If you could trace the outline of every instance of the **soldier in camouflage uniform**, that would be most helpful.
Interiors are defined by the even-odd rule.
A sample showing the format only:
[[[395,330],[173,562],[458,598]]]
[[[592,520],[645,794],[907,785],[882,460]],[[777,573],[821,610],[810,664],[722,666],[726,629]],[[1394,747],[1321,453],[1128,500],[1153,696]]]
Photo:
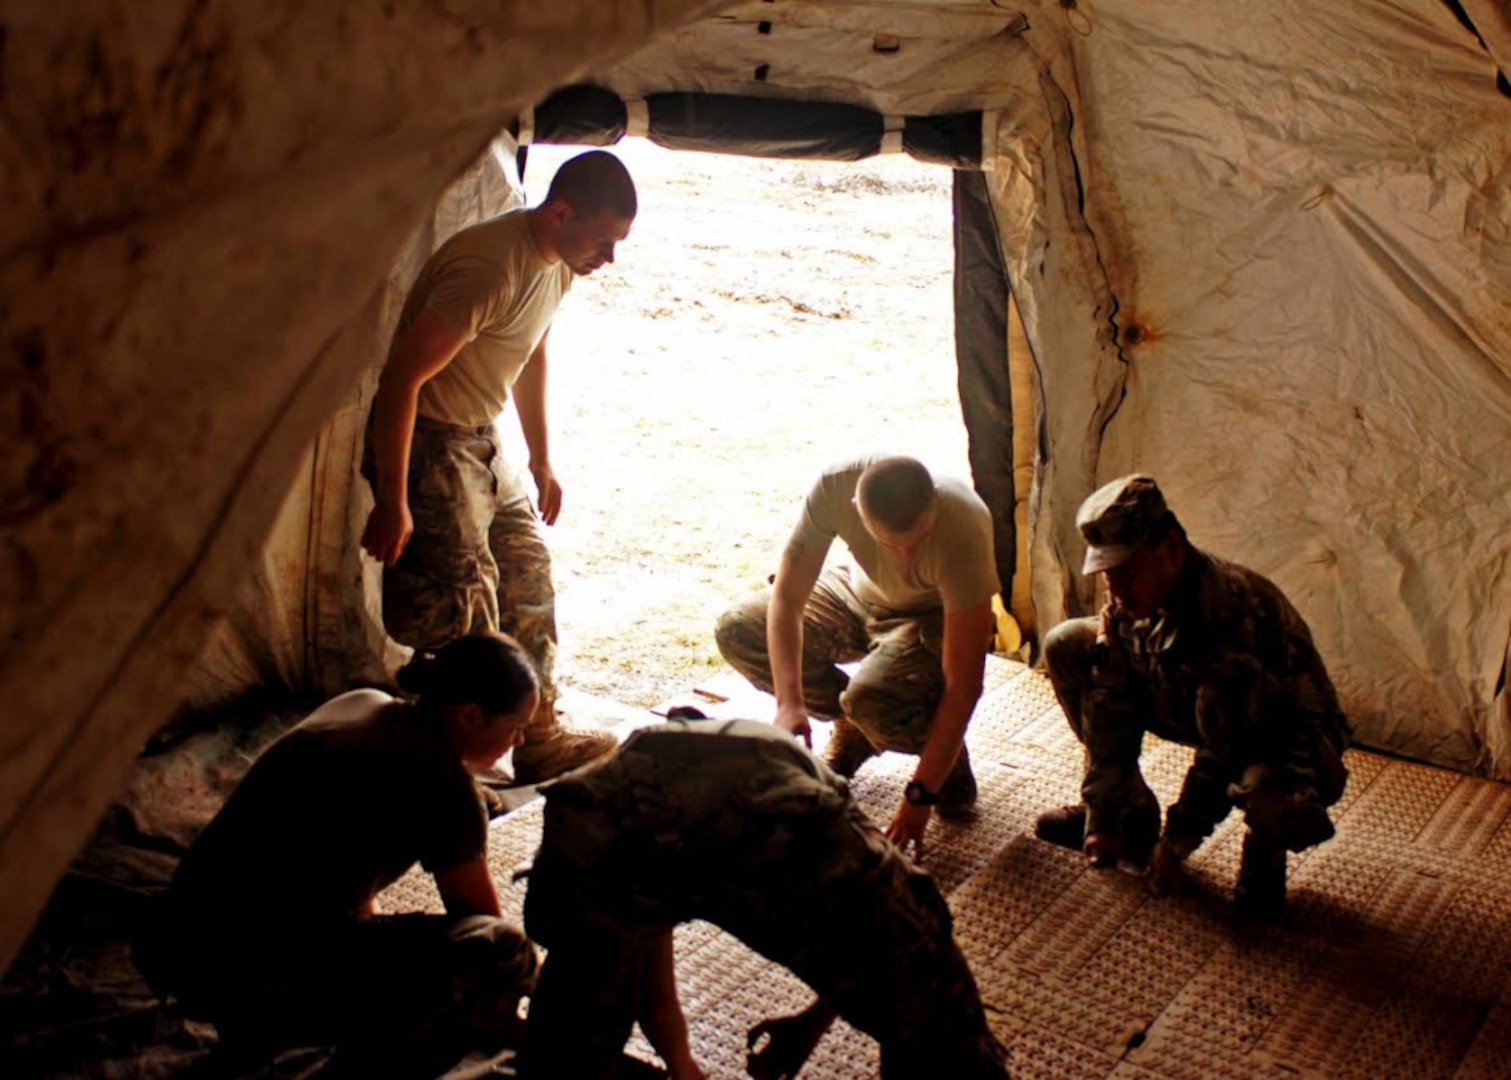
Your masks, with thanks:
[[[813,485],[770,588],[748,598],[720,617],[715,637],[726,660],[757,687],[776,695],[776,725],[807,740],[810,713],[834,722],[825,760],[839,774],[852,777],[867,758],[885,749],[920,755],[918,766],[886,834],[895,842],[920,852],[933,807],[943,815],[967,814],[976,799],[976,784],[963,738],[982,689],[985,658],[995,630],[990,601],[999,588],[989,512],[969,485],[949,477],[936,480],[913,458],[866,456],[832,466]],[[824,568],[834,538],[843,539],[853,565]],[[853,677],[836,665],[859,660]]]
[[[628,233],[637,208],[634,186],[622,164],[605,152],[590,152],[564,163],[540,207],[508,213],[462,231],[445,243],[424,265],[404,305],[372,409],[363,470],[376,499],[362,538],[363,547],[384,565],[383,618],[392,638],[426,651],[475,629],[504,629],[527,647],[543,678],[540,713],[513,761],[519,782],[538,782],[611,751],[616,743],[606,733],[571,730],[558,722],[553,675],[557,636],[550,558],[539,526],[555,524],[563,495],[552,468],[546,408],[547,334],[557,306],[575,279],[613,261],[615,247]],[[495,421],[513,400],[530,457],[539,515],[515,472],[503,462]]]
[[[1166,893],[1178,879],[1180,865],[1235,805],[1244,810],[1248,828],[1235,900],[1247,916],[1274,919],[1283,911],[1286,854],[1325,841],[1335,832],[1325,809],[1341,798],[1347,774],[1341,756],[1353,733],[1304,620],[1274,584],[1259,574],[1192,546],[1152,477],[1132,474],[1098,489],[1080,508],[1076,522],[1088,544],[1083,573],[1104,573],[1109,598],[1100,616],[1068,620],[1049,633],[1043,651],[1059,702],[1087,755],[1081,803],[1040,817],[1038,835],[1085,851],[1094,865],[1151,862],[1151,886]],[[1144,731],[1197,749],[1179,798],[1168,810],[1160,837],[1158,805],[1138,767]]]
[[[532,997],[521,1076],[608,1077],[634,1021],[643,1013],[647,975],[677,924],[698,918],[716,924],[768,958],[788,967],[821,996],[803,1046],[785,1074],[793,1076],[808,1048],[835,1013],[879,1041],[887,1080],[944,1076],[957,1080],[1006,1077],[1004,1050],[990,1033],[972,974],[953,939],[950,912],[933,881],[886,840],[850,796],[847,784],[784,732],[755,722],[674,722],[637,731],[614,756],[549,787],[542,844],[530,877],[525,913],[527,932],[549,949],[537,991]],[[780,1023],[760,1030],[783,1040],[792,1032]],[[666,971],[651,980],[670,984]]]

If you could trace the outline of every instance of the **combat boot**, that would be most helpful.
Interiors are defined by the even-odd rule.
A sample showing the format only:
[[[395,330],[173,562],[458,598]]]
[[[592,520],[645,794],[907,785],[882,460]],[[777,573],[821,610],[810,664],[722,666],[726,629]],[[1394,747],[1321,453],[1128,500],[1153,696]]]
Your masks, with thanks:
[[[610,754],[618,747],[618,740],[608,732],[571,727],[554,718],[546,722],[532,723],[526,730],[524,742],[513,750],[513,767],[516,785],[539,784]]]
[[[1085,803],[1062,806],[1039,815],[1035,823],[1035,834],[1039,839],[1078,852],[1083,850],[1088,810]]]
[[[1155,845],[1158,840],[1161,826],[1161,813],[1157,803],[1138,803],[1126,807],[1121,814],[1118,860],[1121,866],[1132,871],[1141,871],[1147,867]]]
[[[1159,837],[1161,819],[1159,806],[1151,801],[1126,805],[1117,815],[1117,828],[1115,832],[1092,832],[1085,837],[1083,849],[1093,867],[1103,869],[1115,866],[1131,873],[1143,873],[1147,868],[1155,845]]]
[[[936,809],[941,818],[952,819],[964,818],[972,815],[978,795],[978,786],[972,770],[968,749],[962,744],[956,761],[939,792],[939,802]]]
[[[843,778],[852,778],[864,763],[879,752],[861,730],[848,720],[837,718],[833,722],[831,735],[823,753],[823,758],[828,767]]]
[[[1239,872],[1234,895],[1235,908],[1242,917],[1255,921],[1275,923],[1283,919],[1285,904],[1287,851],[1282,844],[1251,830],[1245,835]]]

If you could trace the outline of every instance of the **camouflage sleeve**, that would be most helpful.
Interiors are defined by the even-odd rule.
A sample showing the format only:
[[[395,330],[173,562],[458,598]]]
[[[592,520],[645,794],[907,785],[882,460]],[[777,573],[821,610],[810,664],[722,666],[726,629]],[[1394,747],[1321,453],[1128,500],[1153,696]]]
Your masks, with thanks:
[[[1226,642],[1212,657],[1195,695],[1195,721],[1202,740],[1176,803],[1167,812],[1165,841],[1183,856],[1192,853],[1233,807],[1226,788],[1241,775],[1244,765],[1264,753],[1263,744],[1276,733],[1264,731],[1265,702],[1273,697],[1273,677],[1253,648],[1240,648]]]
[[[1167,812],[1163,840],[1183,858],[1189,856],[1212,832],[1231,810],[1232,804],[1226,790],[1232,777],[1232,766],[1203,747],[1197,750],[1195,759],[1185,778],[1180,796]]]
[[[1347,740],[1348,726],[1304,620],[1272,582],[1233,564],[1220,564],[1221,588],[1209,592],[1202,620],[1210,635],[1205,667],[1196,695],[1196,721],[1202,744],[1176,804],[1171,807],[1167,819],[1167,841],[1184,854],[1194,849],[1233,808],[1227,785],[1239,782],[1247,766],[1264,763],[1278,766],[1297,788],[1317,780],[1319,735],[1340,751]]]

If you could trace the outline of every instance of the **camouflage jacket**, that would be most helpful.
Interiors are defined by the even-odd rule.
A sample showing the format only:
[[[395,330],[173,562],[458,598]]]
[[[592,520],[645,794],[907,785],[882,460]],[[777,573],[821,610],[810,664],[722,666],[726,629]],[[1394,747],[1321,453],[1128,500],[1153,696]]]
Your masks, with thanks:
[[[892,849],[849,792],[848,784],[782,730],[751,720],[658,724],[634,732],[616,754],[563,778],[547,789],[544,834],[532,876],[526,914],[530,935],[549,947],[559,924],[581,918],[581,907],[589,902],[603,918],[646,929],[665,929],[692,918],[708,918],[730,890],[749,886],[782,895],[781,876],[794,868],[835,879],[879,871]],[[833,828],[853,830],[875,839],[852,850],[866,865],[849,865],[834,853]]]
[[[1191,547],[1181,575],[1162,609],[1149,619],[1135,621],[1111,601],[1103,610],[1099,641],[1110,677],[1148,688],[1151,732],[1197,747],[1198,754],[1182,798],[1196,818],[1179,826],[1195,835],[1204,835],[1227,808],[1216,796],[1251,764],[1269,761],[1284,766],[1304,783],[1313,773],[1319,738],[1340,755],[1353,733],[1305,621],[1276,585],[1259,573]]]

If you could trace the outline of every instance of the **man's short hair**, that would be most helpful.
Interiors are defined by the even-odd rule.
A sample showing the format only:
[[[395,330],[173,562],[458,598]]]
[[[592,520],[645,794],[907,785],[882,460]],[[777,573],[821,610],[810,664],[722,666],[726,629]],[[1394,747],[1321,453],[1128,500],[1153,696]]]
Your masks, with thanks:
[[[554,176],[545,201],[564,201],[582,216],[594,217],[605,211],[610,211],[620,218],[634,219],[638,208],[637,193],[632,179],[627,169],[617,157],[605,151],[595,150],[573,157],[562,164]]]
[[[857,487],[857,501],[867,516],[893,533],[903,533],[914,527],[933,502],[935,491],[934,481],[924,464],[910,457],[896,456],[875,460],[862,472]]]

